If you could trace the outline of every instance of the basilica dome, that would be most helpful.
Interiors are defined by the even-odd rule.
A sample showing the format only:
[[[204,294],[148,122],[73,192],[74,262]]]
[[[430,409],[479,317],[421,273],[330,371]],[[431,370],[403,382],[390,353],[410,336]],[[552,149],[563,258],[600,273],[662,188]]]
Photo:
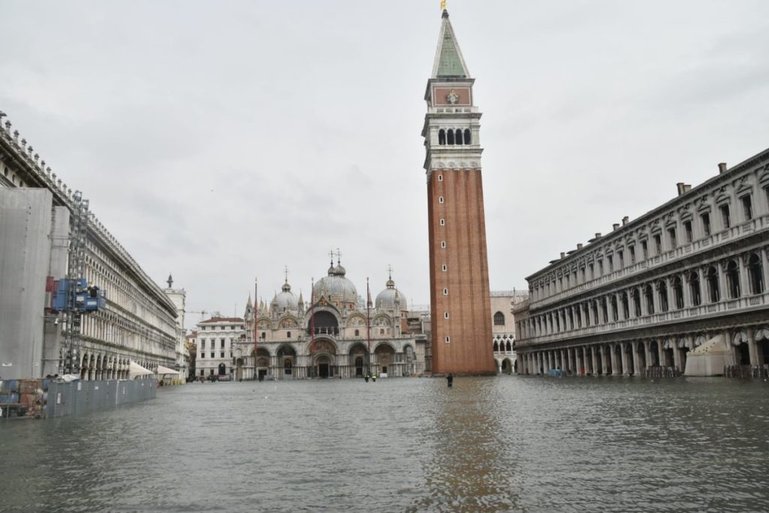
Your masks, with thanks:
[[[314,284],[313,291],[315,301],[318,301],[323,295],[333,304],[357,304],[358,300],[357,292],[353,283],[345,277],[346,271],[340,264],[334,267],[333,262],[328,271],[328,275]]]
[[[377,309],[393,310],[394,309],[403,310],[407,309],[406,299],[404,295],[395,287],[395,283],[390,276],[386,284],[387,288],[378,294],[375,301],[375,305]]]
[[[294,312],[298,310],[298,299],[291,291],[291,287],[286,280],[282,287],[282,291],[274,296],[274,297],[270,304],[270,307],[273,312],[281,313],[289,311],[293,311]]]

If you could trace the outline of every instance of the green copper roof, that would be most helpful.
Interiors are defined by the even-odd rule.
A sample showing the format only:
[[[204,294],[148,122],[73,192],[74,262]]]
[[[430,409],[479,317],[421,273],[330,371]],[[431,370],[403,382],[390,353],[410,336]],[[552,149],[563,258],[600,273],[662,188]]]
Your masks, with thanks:
[[[467,78],[469,75],[463,59],[450,22],[448,14],[445,10],[442,19],[442,23],[433,75],[434,78],[449,77],[456,77]]]

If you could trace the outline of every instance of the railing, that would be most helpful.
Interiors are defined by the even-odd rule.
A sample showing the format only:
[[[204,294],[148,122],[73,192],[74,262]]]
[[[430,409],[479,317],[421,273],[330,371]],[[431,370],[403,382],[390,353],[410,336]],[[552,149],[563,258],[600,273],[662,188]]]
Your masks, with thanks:
[[[730,228],[714,233],[703,239],[699,239],[673,249],[637,262],[624,268],[585,282],[540,299],[530,298],[531,307],[538,309],[590,290],[598,289],[603,286],[624,277],[664,265],[682,258],[688,258],[698,252],[731,242],[736,238],[749,235],[754,232],[769,229],[769,215],[762,215],[740,224],[736,224]]]
[[[678,377],[682,375],[681,371],[676,367],[651,366],[641,370],[641,377],[653,379],[670,378]]]
[[[724,376],[732,378],[750,379],[751,378],[769,380],[769,364],[765,364],[761,366],[757,365],[752,366],[750,365],[737,365],[725,366],[724,371]]]
[[[769,304],[769,291],[760,294],[725,300],[714,303],[704,304],[644,316],[609,322],[597,325],[524,338],[519,337],[517,344],[523,344],[527,345],[557,341],[632,329],[682,321],[696,318],[707,317],[720,314],[733,314],[743,310],[751,309]]]

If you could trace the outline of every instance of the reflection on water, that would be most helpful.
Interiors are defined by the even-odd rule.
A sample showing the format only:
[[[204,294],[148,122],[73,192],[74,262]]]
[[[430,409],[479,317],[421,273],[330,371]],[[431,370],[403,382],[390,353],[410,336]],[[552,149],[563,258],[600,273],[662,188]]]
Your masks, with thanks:
[[[451,390],[441,379],[384,379],[371,384],[356,380],[198,384],[160,389],[156,400],[113,411],[78,418],[0,422],[0,511],[130,512],[277,511],[484,511],[749,512],[769,511],[769,384],[718,379],[651,381],[604,378],[556,379],[500,377],[456,380]]]

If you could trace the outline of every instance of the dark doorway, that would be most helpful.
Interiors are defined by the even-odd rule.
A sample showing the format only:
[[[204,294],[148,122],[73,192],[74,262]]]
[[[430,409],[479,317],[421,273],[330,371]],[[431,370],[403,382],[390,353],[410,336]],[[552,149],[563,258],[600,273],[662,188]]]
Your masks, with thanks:
[[[750,360],[748,344],[743,342],[737,347],[737,351],[738,363],[740,365],[750,365]]]
[[[327,363],[318,363],[318,376],[321,378],[327,378],[330,376],[329,371],[329,364]]]
[[[220,363],[218,367],[218,375],[225,375],[226,373],[226,366],[224,363]]]

